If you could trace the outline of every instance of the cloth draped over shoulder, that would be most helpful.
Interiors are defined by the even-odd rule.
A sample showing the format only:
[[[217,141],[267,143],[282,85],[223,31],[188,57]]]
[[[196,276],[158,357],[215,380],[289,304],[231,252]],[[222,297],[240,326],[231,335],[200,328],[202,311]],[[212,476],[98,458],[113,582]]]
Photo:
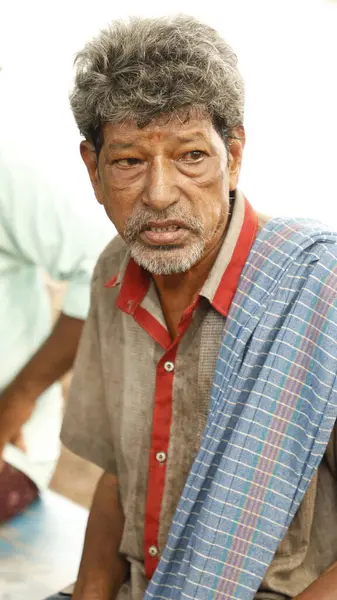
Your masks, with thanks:
[[[213,382],[207,423],[199,450],[188,477],[172,523],[167,543],[155,573],[144,596],[145,600],[164,598],[175,600],[198,599],[252,600],[324,454],[337,414],[337,235],[324,229],[321,224],[306,220],[272,219],[258,234],[244,269],[226,321]]]

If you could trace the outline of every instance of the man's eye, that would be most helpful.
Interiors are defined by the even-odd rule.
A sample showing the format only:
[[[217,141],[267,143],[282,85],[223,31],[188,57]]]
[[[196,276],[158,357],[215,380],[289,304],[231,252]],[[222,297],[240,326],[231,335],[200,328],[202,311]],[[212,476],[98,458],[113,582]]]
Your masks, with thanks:
[[[181,160],[187,161],[188,162],[197,162],[201,161],[206,155],[205,152],[197,150],[192,151],[188,152],[182,156]]]
[[[130,167],[135,166],[139,164],[142,164],[143,161],[139,159],[130,157],[132,158],[127,158],[114,160],[112,164],[115,164],[122,167]]]

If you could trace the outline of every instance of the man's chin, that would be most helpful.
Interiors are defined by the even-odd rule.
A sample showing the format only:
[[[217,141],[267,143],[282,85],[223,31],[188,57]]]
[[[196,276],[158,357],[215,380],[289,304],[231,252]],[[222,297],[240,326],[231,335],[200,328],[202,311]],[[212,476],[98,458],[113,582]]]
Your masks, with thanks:
[[[200,260],[203,250],[202,246],[186,248],[180,246],[166,245],[146,247],[137,243],[130,247],[132,257],[137,264],[154,275],[170,275],[184,273],[188,271],[194,264]]]
[[[184,246],[182,245],[164,244],[166,245],[160,245],[147,247],[149,251],[162,252],[166,253],[168,252],[179,251],[183,252],[184,250]]]

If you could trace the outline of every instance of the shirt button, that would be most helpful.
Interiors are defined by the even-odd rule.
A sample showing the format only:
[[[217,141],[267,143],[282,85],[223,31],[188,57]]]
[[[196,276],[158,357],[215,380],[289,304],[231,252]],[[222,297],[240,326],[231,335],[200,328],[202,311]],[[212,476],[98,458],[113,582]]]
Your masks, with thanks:
[[[164,364],[164,368],[166,372],[172,372],[174,369],[174,363],[170,361],[166,361]]]
[[[161,463],[164,463],[166,460],[166,453],[164,452],[158,452],[156,455],[156,460]]]
[[[151,557],[157,557],[159,553],[158,549],[155,545],[151,545],[148,551]]]

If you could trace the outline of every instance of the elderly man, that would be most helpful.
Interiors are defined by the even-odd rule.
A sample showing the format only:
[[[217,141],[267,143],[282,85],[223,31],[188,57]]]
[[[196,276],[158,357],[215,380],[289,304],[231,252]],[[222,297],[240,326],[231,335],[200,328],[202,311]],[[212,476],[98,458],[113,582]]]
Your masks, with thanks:
[[[337,366],[336,336],[337,238],[315,223],[259,217],[237,187],[245,138],[243,123],[243,84],[232,49],[213,29],[186,16],[169,19],[131,19],[128,23],[115,22],[84,48],[77,58],[77,77],[70,103],[84,140],[80,150],[97,197],[120,234],[100,256],[93,279],[90,313],[81,342],[62,439],[70,449],[105,469],[93,502],[74,600],[219,598],[241,600],[335,599],[337,587],[337,503],[335,433],[331,436],[337,412],[335,374]]]

